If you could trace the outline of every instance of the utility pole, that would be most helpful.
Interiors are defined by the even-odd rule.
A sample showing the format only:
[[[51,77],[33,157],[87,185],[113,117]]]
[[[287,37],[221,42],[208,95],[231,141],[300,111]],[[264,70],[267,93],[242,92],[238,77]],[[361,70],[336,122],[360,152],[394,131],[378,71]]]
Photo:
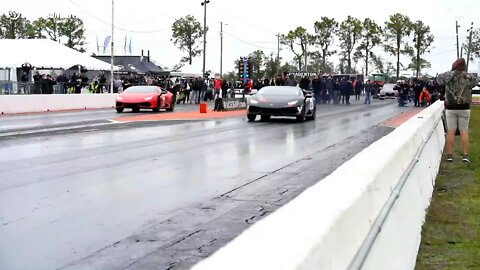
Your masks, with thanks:
[[[458,29],[460,26],[458,25],[458,21],[456,21],[456,38],[457,54],[457,59],[461,58],[460,57],[459,52],[459,40]]]
[[[305,72],[308,72],[308,48],[307,50],[308,43],[306,43],[305,46]]]
[[[206,24],[207,18],[206,20],[207,14],[207,4],[211,2],[208,0],[204,0],[201,4],[203,7],[204,5],[204,24],[203,31],[204,36],[203,53],[203,67],[202,72],[203,76],[203,80],[205,80],[206,68],[206,35],[207,29]]]
[[[471,49],[472,36],[473,28],[473,22],[471,22],[471,27],[469,31],[470,32],[469,37],[468,47],[467,56],[467,71],[468,73],[469,64]]]
[[[112,16],[111,41],[111,80],[110,89],[110,93],[113,93],[114,83],[114,0],[112,0]]]
[[[220,76],[223,77],[223,22],[220,22],[220,42],[221,40],[220,49]]]
[[[278,33],[277,36],[277,61],[280,61],[280,33]]]

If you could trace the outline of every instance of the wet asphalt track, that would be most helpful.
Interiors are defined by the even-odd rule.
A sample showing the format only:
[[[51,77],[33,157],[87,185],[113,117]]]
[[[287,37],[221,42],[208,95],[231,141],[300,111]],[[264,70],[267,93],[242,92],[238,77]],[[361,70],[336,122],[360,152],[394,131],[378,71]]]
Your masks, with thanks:
[[[367,107],[362,105],[340,106],[319,106],[316,120],[300,124],[290,120],[248,123],[244,118],[204,121],[172,121],[119,124],[112,124],[107,120],[119,116],[110,110],[57,113],[0,117],[0,269],[185,269],[215,251],[250,225],[267,215],[293,198],[306,188],[319,181],[348,159],[391,130],[378,124],[409,108],[398,108],[393,102],[385,101]],[[189,106],[179,106],[178,111],[197,109]]]

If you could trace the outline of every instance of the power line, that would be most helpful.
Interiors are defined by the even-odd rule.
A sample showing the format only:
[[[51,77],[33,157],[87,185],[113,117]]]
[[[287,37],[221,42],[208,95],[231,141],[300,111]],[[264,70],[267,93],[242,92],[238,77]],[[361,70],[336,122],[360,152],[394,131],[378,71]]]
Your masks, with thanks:
[[[267,47],[256,45],[248,41],[246,41],[235,36],[228,32],[224,31],[224,33],[237,40],[248,45],[255,47],[264,49],[275,50],[276,48],[271,47]]]
[[[168,29],[166,28],[158,29],[149,31],[133,30],[121,27],[115,25],[114,28],[128,32],[133,33],[147,34],[152,33],[162,32]],[[91,13],[85,9],[80,6],[72,0],[69,0],[72,4],[91,17],[105,24],[110,26],[112,24]]]
[[[250,21],[246,20],[244,17],[233,14],[228,11],[220,6],[216,6],[216,8],[220,9],[222,12],[232,17],[234,17],[242,21],[250,26],[250,30],[251,28],[255,28],[262,31],[266,33],[269,33],[275,35],[278,33],[276,32],[262,27],[257,24],[250,23]],[[231,22],[228,23],[231,24]]]

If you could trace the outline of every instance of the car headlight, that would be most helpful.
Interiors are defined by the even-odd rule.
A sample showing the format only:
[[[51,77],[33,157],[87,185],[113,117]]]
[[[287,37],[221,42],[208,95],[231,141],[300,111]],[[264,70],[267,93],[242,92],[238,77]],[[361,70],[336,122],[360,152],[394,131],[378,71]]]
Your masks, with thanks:
[[[119,96],[118,95],[117,100],[121,100],[119,101],[123,100],[123,98]]]
[[[250,101],[251,104],[257,104],[260,102],[256,101],[258,100],[252,99]]]
[[[147,97],[146,96],[145,101],[149,101],[154,97],[150,96],[152,97]]]
[[[298,101],[299,100],[294,100],[296,101],[292,101],[288,102],[288,104],[289,106],[293,106],[297,105]]]

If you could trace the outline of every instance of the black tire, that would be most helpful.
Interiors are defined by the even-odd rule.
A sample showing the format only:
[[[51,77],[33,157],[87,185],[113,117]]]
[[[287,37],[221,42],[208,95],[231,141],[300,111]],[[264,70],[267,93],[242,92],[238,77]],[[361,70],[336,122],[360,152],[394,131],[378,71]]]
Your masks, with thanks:
[[[136,107],[134,108],[132,108],[132,110],[134,113],[138,113],[140,110],[140,108]]]
[[[247,114],[247,119],[251,122],[255,121],[256,119],[256,115],[254,114]]]
[[[272,118],[271,117],[270,115],[261,115],[261,121],[268,121]]]
[[[304,107],[301,114],[302,115],[296,116],[297,123],[298,122],[300,123],[305,121],[306,119],[305,104]]]
[[[117,113],[122,113],[124,110],[124,108],[116,108]]]
[[[307,117],[308,120],[315,120],[316,118],[316,108],[315,106],[311,116]]]
[[[175,108],[175,104],[176,103],[172,102],[171,107],[166,109],[166,111],[171,112],[173,112]]]
[[[152,111],[155,112],[159,112],[160,110],[160,105],[161,107],[160,102],[160,98],[159,96],[157,103],[157,108],[153,108]]]

